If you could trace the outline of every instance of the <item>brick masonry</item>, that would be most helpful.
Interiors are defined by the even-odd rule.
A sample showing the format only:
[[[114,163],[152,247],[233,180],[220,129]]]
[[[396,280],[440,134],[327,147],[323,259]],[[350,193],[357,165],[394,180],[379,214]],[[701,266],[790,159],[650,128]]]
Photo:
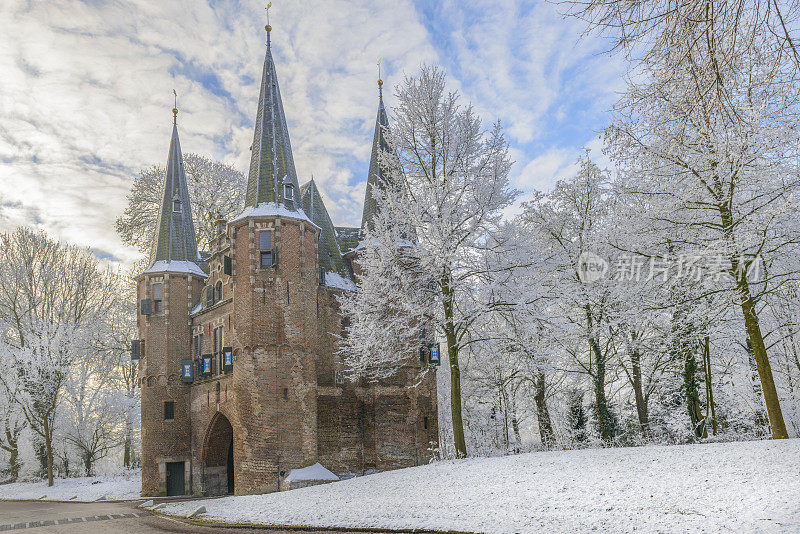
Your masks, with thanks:
[[[152,298],[153,283],[164,284],[163,312],[138,318],[140,336],[145,342],[145,356],[139,361],[142,392],[142,495],[154,496],[167,494],[167,462],[185,462],[185,492],[202,496],[227,493],[230,468],[236,495],[277,491],[289,471],[319,462],[338,475],[349,475],[426,464],[438,439],[435,378],[432,373],[417,384],[417,355],[407,355],[409,369],[385,383],[352,383],[342,379],[343,361],[336,353],[342,320],[335,295],[341,290],[319,285],[317,258],[319,230],[307,222],[286,217],[245,218],[223,226],[210,258],[208,280],[182,273],[141,274],[137,279],[139,299]],[[213,376],[181,382],[181,361],[194,358],[193,336],[203,333],[203,353],[214,353],[213,329],[222,327],[223,345],[233,347],[233,370],[224,374],[216,367]],[[278,252],[277,268],[261,268],[258,247],[259,231],[270,231]],[[198,301],[205,301],[205,288],[222,284],[213,304],[191,314]],[[164,420],[164,402],[174,402],[174,419]],[[232,275],[223,274],[224,256],[232,258]]]

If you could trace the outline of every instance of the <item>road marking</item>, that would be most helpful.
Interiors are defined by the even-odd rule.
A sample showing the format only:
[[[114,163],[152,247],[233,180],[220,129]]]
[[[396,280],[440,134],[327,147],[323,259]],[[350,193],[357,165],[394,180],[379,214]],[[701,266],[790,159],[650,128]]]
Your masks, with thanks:
[[[135,513],[117,514],[101,515],[73,518],[49,520],[0,525],[0,531],[5,531],[18,530],[41,527],[76,522],[104,521],[127,518],[136,518],[145,516],[150,514],[136,512]]]

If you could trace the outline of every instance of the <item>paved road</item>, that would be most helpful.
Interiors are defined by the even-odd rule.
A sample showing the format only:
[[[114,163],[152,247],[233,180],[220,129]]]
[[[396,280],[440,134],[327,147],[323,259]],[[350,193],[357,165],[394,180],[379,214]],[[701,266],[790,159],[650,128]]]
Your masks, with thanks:
[[[235,534],[240,533],[254,534],[255,530],[245,529],[231,529],[196,526],[158,516],[151,515],[135,507],[137,503],[113,503],[109,502],[91,503],[62,503],[38,501],[0,501],[0,532],[19,532],[23,534],[56,533],[84,534],[89,533],[138,534],[165,533]],[[310,534],[334,534],[327,531],[316,531]],[[286,534],[297,531],[270,531]]]

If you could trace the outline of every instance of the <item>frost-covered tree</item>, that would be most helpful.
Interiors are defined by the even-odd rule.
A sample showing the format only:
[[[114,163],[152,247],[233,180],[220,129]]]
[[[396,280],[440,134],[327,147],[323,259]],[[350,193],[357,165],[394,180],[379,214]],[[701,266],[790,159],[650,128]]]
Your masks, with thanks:
[[[445,339],[451,380],[451,401],[455,450],[461,456],[467,453],[463,430],[461,382],[459,356],[461,349],[471,342],[470,334],[475,324],[495,304],[473,299],[476,283],[488,274],[481,254],[500,221],[501,211],[511,203],[517,194],[509,188],[508,174],[511,166],[506,142],[499,124],[486,131],[470,105],[463,105],[457,92],[447,90],[445,73],[436,67],[424,66],[417,76],[408,77],[396,88],[397,106],[394,110],[394,125],[386,135],[391,149],[381,156],[381,165],[386,169],[387,185],[372,192],[388,220],[368,230],[363,243],[361,289],[343,302],[343,309],[352,319],[344,348],[353,367],[359,367],[363,359],[374,357],[374,351],[362,351],[361,343],[370,343],[369,335],[388,336],[419,345],[421,329],[433,329]],[[376,326],[398,309],[410,314],[386,321],[380,333]],[[385,345],[382,349],[390,359],[396,345]],[[401,329],[410,327],[409,334],[402,334]]]
[[[246,188],[246,177],[232,166],[200,155],[190,153],[184,155],[184,168],[186,172],[198,247],[202,250],[210,250],[212,241],[216,235],[216,221],[221,218],[229,220],[240,213],[244,207],[244,199]],[[154,165],[142,170],[134,180],[124,213],[116,220],[116,229],[124,243],[134,247],[144,254],[150,254],[154,242],[154,236],[162,201],[165,170],[162,166]]]
[[[20,462],[19,458],[20,444],[20,435],[27,425],[27,423],[18,408],[16,404],[6,397],[0,398],[0,448],[8,454],[8,467],[0,470],[0,474],[7,475],[8,482],[15,482],[19,476],[20,470]],[[0,367],[0,373],[8,372],[12,370]]]
[[[752,348],[773,433],[775,438],[788,437],[759,318],[767,295],[797,277],[798,265],[794,260],[800,232],[797,222],[796,197],[800,183],[797,175],[798,131],[798,81],[795,65],[782,46],[760,36],[762,31],[747,23],[731,35],[723,66],[714,46],[708,44],[718,36],[704,25],[694,35],[691,48],[682,47],[656,59],[644,61],[619,105],[614,124],[606,133],[607,150],[621,170],[630,175],[628,193],[656,199],[648,216],[659,226],[669,228],[668,239],[673,240],[683,253],[711,261],[719,259],[718,269],[726,274],[700,297],[727,290],[731,304],[740,308],[747,338]],[[759,277],[756,269],[765,264],[772,266],[765,278]]]
[[[614,49],[624,52],[628,57],[664,63],[680,57],[693,48],[699,35],[709,37],[704,44],[717,59],[714,69],[727,67],[728,59],[739,53],[743,36],[746,45],[755,43],[752,37],[763,43],[776,48],[794,64],[800,66],[800,51],[797,47],[797,24],[800,14],[796,2],[780,0],[557,0],[558,4],[566,8],[565,13],[588,22],[588,30],[597,32],[610,39]]]
[[[124,392],[118,390],[114,379],[118,364],[107,352],[99,350],[90,344],[85,352],[73,359],[68,371],[68,375],[64,388],[62,407],[66,439],[79,453],[86,477],[94,475],[94,464],[106,455],[123,441],[125,425],[120,422],[124,421],[126,405]]]
[[[555,336],[564,352],[570,356],[578,371],[587,375],[592,383],[595,400],[595,414],[601,438],[608,441],[614,437],[615,431],[607,394],[608,378],[616,348],[609,330],[615,319],[614,296],[608,280],[601,277],[594,281],[591,271],[586,271],[596,265],[593,259],[607,257],[604,236],[611,204],[609,177],[587,155],[578,160],[578,172],[570,179],[558,182],[551,193],[537,195],[534,200],[525,204],[517,223],[529,232],[529,246],[539,246],[551,253],[547,263],[540,266],[550,271],[549,285],[551,305],[548,310]]]
[[[0,257],[4,266],[0,274],[0,318],[3,328],[0,344],[0,365],[6,372],[0,373],[0,386],[5,394],[20,410],[31,430],[41,439],[46,457],[48,484],[53,484],[54,433],[56,429],[56,418],[73,363],[90,348],[104,317],[113,301],[113,289],[99,269],[97,258],[87,250],[56,242],[40,232],[20,228],[11,233],[0,235]]]

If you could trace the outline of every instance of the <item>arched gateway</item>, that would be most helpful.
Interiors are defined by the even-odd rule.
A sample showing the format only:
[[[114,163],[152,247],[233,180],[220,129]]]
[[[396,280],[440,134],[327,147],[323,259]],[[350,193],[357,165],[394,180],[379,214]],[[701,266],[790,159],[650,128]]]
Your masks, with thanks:
[[[203,489],[205,495],[218,495],[233,494],[235,486],[234,475],[233,429],[228,419],[221,413],[217,413],[211,421],[204,441],[203,454]]]

